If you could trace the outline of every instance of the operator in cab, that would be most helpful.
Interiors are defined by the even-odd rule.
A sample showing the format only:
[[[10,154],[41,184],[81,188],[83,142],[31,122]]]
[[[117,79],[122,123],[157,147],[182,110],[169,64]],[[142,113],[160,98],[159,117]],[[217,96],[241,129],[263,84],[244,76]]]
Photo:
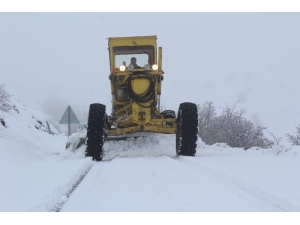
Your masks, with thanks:
[[[131,64],[134,66],[134,69],[140,69],[143,68],[137,65],[137,61],[135,57],[132,57],[130,63]]]

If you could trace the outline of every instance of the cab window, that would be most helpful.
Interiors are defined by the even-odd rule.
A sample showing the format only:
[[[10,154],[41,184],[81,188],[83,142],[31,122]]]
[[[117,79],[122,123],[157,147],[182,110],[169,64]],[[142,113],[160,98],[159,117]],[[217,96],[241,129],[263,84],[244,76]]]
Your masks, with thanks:
[[[117,69],[120,65],[124,64],[127,67],[130,63],[131,58],[135,56],[137,63],[138,66],[142,67],[146,64],[149,64],[149,56],[151,59],[153,63],[154,61],[154,50],[153,46],[148,46],[143,45],[145,46],[122,46],[116,47],[114,48],[115,60],[115,66]]]

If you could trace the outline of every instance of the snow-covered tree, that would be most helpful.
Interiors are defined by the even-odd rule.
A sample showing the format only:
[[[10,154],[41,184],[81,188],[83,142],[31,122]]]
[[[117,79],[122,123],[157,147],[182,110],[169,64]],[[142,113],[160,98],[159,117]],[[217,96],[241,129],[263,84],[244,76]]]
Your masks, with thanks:
[[[232,147],[242,147],[245,149],[252,147],[258,147],[267,148],[271,147],[274,143],[265,137],[263,131],[267,128],[260,126],[256,126],[249,120],[244,117],[246,109],[235,110],[236,106],[238,102],[233,106],[226,105],[222,110],[223,110],[220,116],[216,116],[215,109],[212,102],[205,102],[202,106],[198,104],[199,116],[199,135],[204,142],[209,145],[217,143],[226,143]]]
[[[0,84],[0,110],[5,111],[5,112],[11,109],[12,107],[9,103],[10,96],[5,89],[5,85],[4,84]]]
[[[200,104],[197,104],[198,112],[198,120],[199,126],[198,135],[201,136],[205,136],[208,131],[210,126],[212,125],[213,119],[216,114],[215,109],[212,102],[210,102],[206,101],[203,105],[204,106],[200,106]]]

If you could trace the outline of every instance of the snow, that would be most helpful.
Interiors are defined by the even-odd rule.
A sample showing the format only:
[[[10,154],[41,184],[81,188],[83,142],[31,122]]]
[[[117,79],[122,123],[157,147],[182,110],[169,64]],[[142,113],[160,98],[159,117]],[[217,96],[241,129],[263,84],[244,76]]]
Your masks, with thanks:
[[[46,133],[46,124],[51,118],[44,114],[28,108],[16,100],[12,100],[18,110],[11,110],[7,113],[1,112],[0,117],[5,120],[6,127],[0,126],[0,212],[46,212],[50,211],[73,212],[226,212],[300,212],[300,146],[275,146],[271,149],[251,148],[246,150],[239,148],[232,148],[223,142],[210,146],[198,140],[197,153],[195,157],[177,157],[175,151],[175,135],[159,134],[151,134],[145,137],[131,138],[126,140],[106,142],[104,146],[105,154],[102,162],[96,162],[84,157],[84,145],[75,151],[72,147],[65,149],[68,138],[58,133],[56,129],[50,124],[51,130],[54,134]],[[73,134],[69,140],[73,143],[85,134]]]
[[[40,125],[37,120],[44,123],[50,120],[50,117],[34,110],[29,109],[14,99],[11,99],[12,103],[15,104],[19,112],[11,110],[7,113],[1,112],[1,118],[5,120],[6,129],[0,124],[0,194],[0,211],[50,211],[51,209],[73,185],[81,174],[92,164],[91,160],[84,157],[83,153],[70,154],[64,150],[65,145],[68,137],[60,135],[53,135],[37,129],[34,127]],[[59,133],[50,125],[55,134]]]

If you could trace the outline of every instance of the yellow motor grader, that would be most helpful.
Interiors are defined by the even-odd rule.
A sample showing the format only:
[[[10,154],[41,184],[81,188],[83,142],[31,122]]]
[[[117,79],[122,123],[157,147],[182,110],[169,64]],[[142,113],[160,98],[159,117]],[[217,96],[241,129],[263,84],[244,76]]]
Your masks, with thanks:
[[[160,113],[160,99],[162,83],[164,79],[164,73],[162,69],[162,47],[157,48],[157,36],[114,37],[108,38],[108,46],[110,66],[110,73],[109,77],[111,88],[112,104],[111,115],[106,115],[106,106],[102,104],[96,103],[90,104],[87,126],[87,133],[85,142],[86,148],[85,153],[86,157],[93,157],[93,160],[101,161],[103,156],[103,145],[106,140],[117,139],[140,136],[150,132],[155,133],[176,134],[176,155],[194,156],[196,152],[198,127],[198,116],[196,104],[188,102],[181,103],[176,117],[174,110],[165,110]]]

